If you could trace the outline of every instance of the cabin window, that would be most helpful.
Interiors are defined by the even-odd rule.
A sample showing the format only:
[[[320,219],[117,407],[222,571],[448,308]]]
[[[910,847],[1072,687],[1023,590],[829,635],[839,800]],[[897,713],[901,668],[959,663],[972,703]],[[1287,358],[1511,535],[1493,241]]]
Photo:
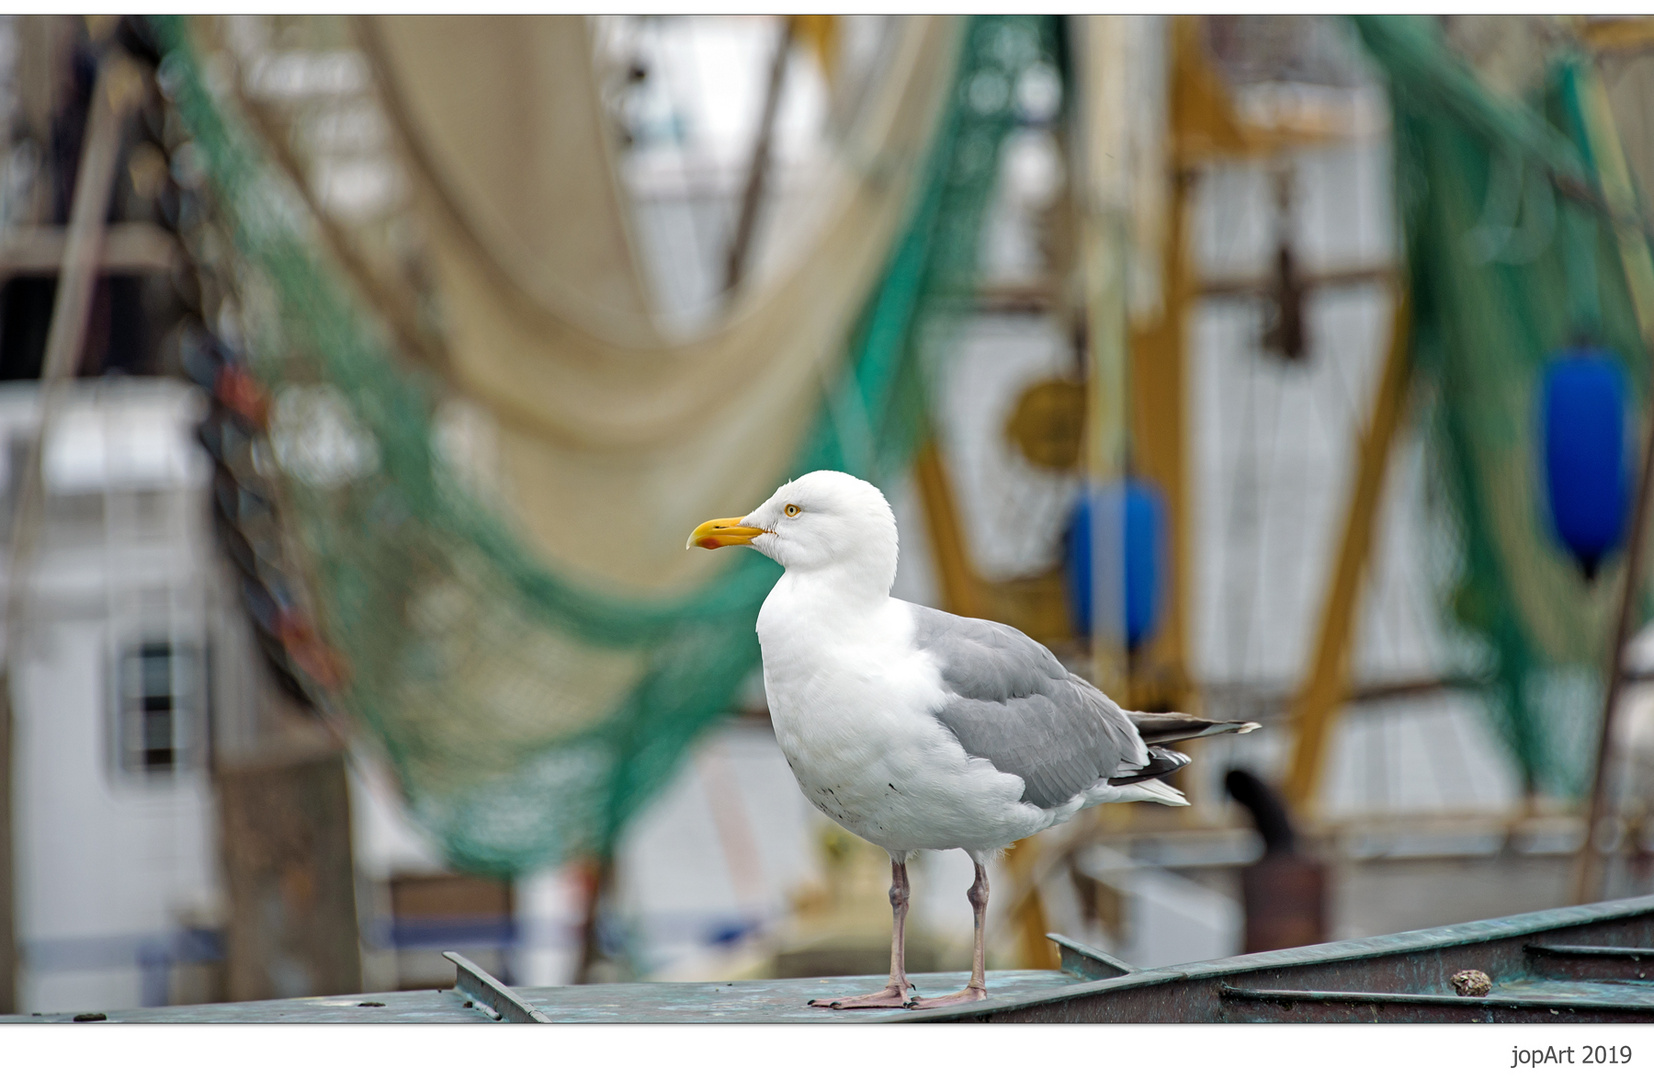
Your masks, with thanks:
[[[172,641],[146,641],[122,650],[118,668],[117,734],[118,764],[124,772],[143,775],[173,774],[195,762],[200,722],[200,668],[197,650]]]

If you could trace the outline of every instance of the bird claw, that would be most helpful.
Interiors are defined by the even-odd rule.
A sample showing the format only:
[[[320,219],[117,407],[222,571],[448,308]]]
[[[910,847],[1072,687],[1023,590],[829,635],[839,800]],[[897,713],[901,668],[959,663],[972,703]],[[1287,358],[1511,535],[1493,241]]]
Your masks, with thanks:
[[[828,1000],[812,999],[806,1004],[819,1008],[830,1008],[835,1010],[869,1008],[911,1008],[914,999],[909,994],[911,987],[898,987],[891,985],[875,993],[853,997]]]
[[[915,997],[908,1007],[917,1010],[938,1008],[960,1004],[978,1002],[986,999],[987,993],[985,988],[968,986],[959,991],[945,996],[931,998]]]

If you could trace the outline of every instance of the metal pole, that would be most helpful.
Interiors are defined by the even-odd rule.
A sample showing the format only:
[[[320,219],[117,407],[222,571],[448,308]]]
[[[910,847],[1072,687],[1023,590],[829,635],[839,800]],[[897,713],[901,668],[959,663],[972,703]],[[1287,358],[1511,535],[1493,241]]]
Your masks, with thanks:
[[[794,19],[790,16],[782,16],[783,26],[772,61],[766,93],[750,163],[735,233],[726,256],[724,287],[727,300],[742,280],[756,223],[756,216],[768,175],[775,124],[787,63],[795,33]]]
[[[13,670],[18,661],[27,600],[26,577],[38,536],[44,493],[40,467],[45,433],[65,384],[73,377],[84,344],[86,323],[101,261],[105,227],[124,118],[136,98],[141,76],[123,54],[111,51],[101,58],[91,100],[76,180],[68,231],[39,382],[39,422],[28,442],[13,517],[4,618],[4,665],[0,669],[0,819],[0,964],[0,1012],[16,1011],[18,955],[16,930],[12,792],[15,702]]]

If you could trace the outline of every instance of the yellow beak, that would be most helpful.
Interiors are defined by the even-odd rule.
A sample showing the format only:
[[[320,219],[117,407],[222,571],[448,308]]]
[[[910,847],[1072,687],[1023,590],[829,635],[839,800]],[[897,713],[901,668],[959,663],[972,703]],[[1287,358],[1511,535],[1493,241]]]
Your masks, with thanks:
[[[765,530],[741,525],[741,518],[725,518],[707,521],[696,528],[689,537],[686,548],[698,546],[709,550],[727,546],[750,545],[754,537],[762,534]]]

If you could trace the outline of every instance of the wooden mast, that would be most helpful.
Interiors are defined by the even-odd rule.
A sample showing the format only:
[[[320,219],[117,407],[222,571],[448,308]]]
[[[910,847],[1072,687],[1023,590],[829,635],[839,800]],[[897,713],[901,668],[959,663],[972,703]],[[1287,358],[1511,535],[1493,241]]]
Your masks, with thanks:
[[[1303,681],[1297,693],[1290,726],[1293,742],[1283,792],[1296,811],[1310,811],[1318,786],[1332,723],[1348,696],[1354,633],[1376,529],[1378,507],[1396,434],[1403,416],[1411,375],[1409,306],[1404,292],[1397,299],[1385,367],[1359,446],[1355,481],[1344,520],[1339,549],[1324,590],[1317,635]]]

